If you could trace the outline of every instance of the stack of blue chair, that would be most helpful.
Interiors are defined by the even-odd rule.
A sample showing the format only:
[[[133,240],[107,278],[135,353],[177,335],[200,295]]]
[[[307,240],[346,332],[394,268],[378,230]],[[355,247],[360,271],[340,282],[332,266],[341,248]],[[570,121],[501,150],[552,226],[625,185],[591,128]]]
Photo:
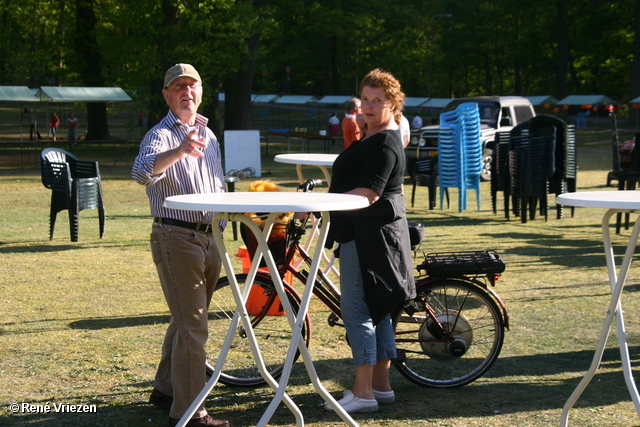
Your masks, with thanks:
[[[458,208],[459,212],[467,208],[467,201],[466,194],[468,189],[476,190],[477,207],[480,211],[480,175],[482,168],[482,147],[480,139],[480,118],[477,103],[462,103],[454,111],[443,113],[440,117],[440,127],[438,139],[438,157],[440,181],[440,206],[442,210],[444,197],[448,187],[459,188],[459,203]]]

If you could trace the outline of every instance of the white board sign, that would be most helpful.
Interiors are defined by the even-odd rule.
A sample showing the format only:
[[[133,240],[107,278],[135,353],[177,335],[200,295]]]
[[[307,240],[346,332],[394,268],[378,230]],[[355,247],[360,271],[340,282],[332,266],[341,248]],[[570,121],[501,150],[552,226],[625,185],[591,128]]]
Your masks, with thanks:
[[[250,167],[254,169],[256,177],[261,177],[260,140],[260,132],[257,130],[232,130],[224,132],[225,173],[226,174],[233,169],[241,170]]]

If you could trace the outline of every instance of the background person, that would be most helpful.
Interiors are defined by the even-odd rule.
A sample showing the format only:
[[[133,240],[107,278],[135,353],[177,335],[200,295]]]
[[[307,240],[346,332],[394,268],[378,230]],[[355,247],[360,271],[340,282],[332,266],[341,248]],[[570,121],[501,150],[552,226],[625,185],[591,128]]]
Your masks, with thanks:
[[[343,149],[347,149],[353,142],[360,139],[360,128],[356,119],[361,109],[361,101],[357,98],[351,98],[346,105],[346,114],[341,123],[343,138]]]
[[[330,192],[363,195],[369,199],[370,206],[360,210],[332,214],[327,247],[331,247],[334,241],[339,242],[341,303],[340,307],[352,351],[355,376],[353,388],[344,392],[344,396],[338,403],[349,413],[378,411],[378,403],[392,403],[396,399],[389,380],[390,361],[397,356],[394,334],[390,311],[407,300],[415,298],[416,294],[412,268],[411,248],[402,187],[404,179],[405,157],[397,125],[400,120],[404,97],[398,81],[389,73],[376,69],[366,75],[359,86],[363,117],[367,125],[366,136],[353,144],[339,155],[334,164]],[[333,409],[325,403],[326,410]]]
[[[399,126],[399,129],[403,146],[403,148],[407,146],[409,144],[410,140],[410,126],[407,118],[403,115],[402,114],[401,119]]]
[[[30,110],[30,118],[31,122],[30,131],[30,140],[35,140],[34,134],[36,137],[37,135],[38,141],[42,139],[38,129],[37,120],[37,111],[35,110]]]
[[[68,136],[70,147],[71,150],[75,149],[76,145],[77,145],[76,140],[76,134],[77,128],[79,123],[77,118],[75,117],[75,113],[71,112],[67,120]]]
[[[172,195],[216,193],[224,192],[224,174],[222,169],[220,146],[213,132],[206,127],[208,119],[196,112],[202,100],[202,80],[194,67],[188,64],[176,64],[166,72],[162,93],[170,110],[163,120],[149,131],[143,139],[132,170],[132,178],[145,186],[154,219],[151,236],[151,252],[171,315],[171,319],[166,334],[150,400],[152,404],[170,410],[169,417],[170,425],[176,425],[206,383],[206,356],[204,346],[208,336],[208,308],[221,268],[221,261],[212,233],[221,233],[222,224],[211,224],[214,213],[168,209],[163,206],[164,199]],[[186,426],[229,426],[229,421],[213,419],[202,405]]]
[[[416,112],[412,120],[412,128],[415,129],[419,129],[423,127],[423,121],[418,112]]]
[[[51,129],[51,132],[53,141],[56,141],[57,134],[57,130],[59,126],[60,121],[58,116],[57,116],[55,112],[52,112],[50,116],[50,120],[49,125]]]
[[[330,118],[328,122],[328,134],[331,135],[337,135],[339,134],[340,126],[340,121],[338,117],[336,112],[334,112]]]

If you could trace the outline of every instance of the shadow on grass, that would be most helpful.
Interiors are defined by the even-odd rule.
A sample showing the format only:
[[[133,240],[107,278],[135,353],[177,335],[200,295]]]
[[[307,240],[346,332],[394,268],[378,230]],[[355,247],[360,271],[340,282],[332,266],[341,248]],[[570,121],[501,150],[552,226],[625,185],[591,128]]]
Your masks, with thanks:
[[[151,314],[147,315],[124,317],[119,316],[85,319],[75,320],[68,324],[71,329],[79,329],[94,330],[141,326],[161,324],[168,324],[170,321],[170,315],[166,314],[162,315],[158,314]],[[224,314],[222,313],[209,312],[209,319],[212,320],[218,319]]]
[[[353,418],[358,422],[404,425],[427,420],[487,417],[487,425],[492,424],[490,416],[551,410],[557,411],[559,419],[561,409],[588,367],[593,354],[590,350],[519,357],[501,357],[485,377],[465,387],[448,389],[422,388],[392,372],[392,378],[397,400],[394,405],[382,405],[376,414],[354,414]],[[96,405],[96,412],[84,414],[58,413],[25,413],[0,415],[0,425],[67,426],[166,426],[168,413],[146,403],[152,386],[151,382],[122,385],[133,391],[74,397],[74,402],[59,396],[56,404],[79,402]],[[269,388],[235,388],[217,385],[205,405],[214,417],[230,419],[234,426],[256,425],[274,394]],[[619,352],[615,349],[606,349],[602,365],[616,371],[598,373],[577,402],[576,408],[607,406],[630,399],[619,366]],[[302,411],[307,423],[340,423],[338,416],[323,409],[321,397],[309,389],[309,380],[302,364],[297,362],[292,373],[289,390],[290,396]],[[314,363],[321,380],[334,379],[336,373],[351,369],[351,359],[321,360]],[[271,420],[271,424],[292,425],[296,421],[282,403]],[[567,372],[580,373],[568,379],[549,380],[549,376],[561,374]],[[638,367],[640,347],[631,347],[632,363]],[[351,371],[344,380],[337,379],[344,389],[351,387]],[[27,402],[32,405],[52,405],[54,401]],[[332,392],[333,397],[340,398],[342,392]],[[305,387],[301,393],[299,387]]]
[[[567,372],[580,372],[587,369],[593,355],[593,350],[581,351],[506,357],[500,356],[495,364],[485,376],[493,378],[515,376],[542,376],[555,375]],[[127,317],[111,317],[75,320],[68,325],[74,329],[80,329],[93,330],[162,324],[169,324],[170,315],[161,315],[151,315]],[[620,362],[619,350],[615,348],[605,349],[602,364]],[[633,365],[640,366],[640,346],[629,346],[630,357]],[[334,360],[314,362],[318,365],[336,363]],[[632,286],[635,292],[640,289],[640,284]],[[312,340],[311,349],[315,345]],[[210,318],[217,317],[210,314]],[[317,366],[318,372],[322,369]],[[582,367],[580,362],[584,362]]]
[[[72,250],[76,250],[86,248],[86,245],[74,244],[52,245],[28,245],[28,242],[23,242],[19,245],[15,246],[6,246],[0,247],[0,253],[39,253],[58,252]],[[5,242],[0,242],[0,245],[4,245],[8,243]]]

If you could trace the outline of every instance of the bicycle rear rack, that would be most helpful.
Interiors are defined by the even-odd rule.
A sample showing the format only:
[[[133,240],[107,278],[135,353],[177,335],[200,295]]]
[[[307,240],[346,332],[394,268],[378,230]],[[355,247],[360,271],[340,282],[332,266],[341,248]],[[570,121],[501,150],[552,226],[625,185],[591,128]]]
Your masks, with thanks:
[[[485,250],[481,251],[467,251],[444,253],[433,253],[425,255],[425,261],[417,267],[417,271],[426,271],[427,275],[431,277],[459,277],[469,275],[498,275],[505,270],[505,264],[499,254],[494,250]]]

